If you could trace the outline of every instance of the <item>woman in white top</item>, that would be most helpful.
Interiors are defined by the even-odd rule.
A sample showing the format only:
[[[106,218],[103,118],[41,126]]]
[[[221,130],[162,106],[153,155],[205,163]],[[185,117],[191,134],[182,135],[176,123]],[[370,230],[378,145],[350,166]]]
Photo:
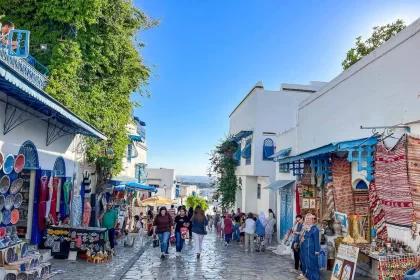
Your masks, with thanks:
[[[244,228],[245,236],[245,251],[247,252],[249,246],[251,253],[254,249],[254,243],[253,241],[256,229],[256,223],[253,219],[253,215],[250,211],[250,214],[249,212],[247,218],[245,221],[245,230]]]
[[[137,215],[135,215],[135,222],[136,226],[135,227],[132,231],[127,234],[127,239],[128,239],[125,245],[130,247],[134,246],[134,242],[137,236],[140,240],[140,244],[143,245],[143,229],[142,224],[140,221],[140,217]]]

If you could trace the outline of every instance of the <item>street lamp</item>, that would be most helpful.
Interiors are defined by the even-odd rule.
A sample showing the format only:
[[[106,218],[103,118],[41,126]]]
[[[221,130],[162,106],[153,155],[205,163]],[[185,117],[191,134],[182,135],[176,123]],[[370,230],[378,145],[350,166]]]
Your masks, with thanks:
[[[165,192],[165,198],[166,196],[166,185],[165,183],[163,187]]]

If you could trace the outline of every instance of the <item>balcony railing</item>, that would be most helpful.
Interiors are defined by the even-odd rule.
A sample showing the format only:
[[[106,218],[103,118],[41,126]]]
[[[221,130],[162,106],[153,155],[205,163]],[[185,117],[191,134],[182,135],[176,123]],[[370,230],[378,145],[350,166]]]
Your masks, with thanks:
[[[45,76],[48,72],[46,67],[37,61],[36,59],[29,55],[25,57],[20,57],[12,55],[16,50],[13,51],[7,46],[2,42],[0,42],[0,61],[15,71],[25,79],[33,85],[39,89],[43,90],[46,86],[48,82],[48,78]],[[22,32],[24,31],[14,30],[14,33],[18,32]],[[19,50],[19,43],[18,48]],[[43,73],[39,72],[42,71]]]

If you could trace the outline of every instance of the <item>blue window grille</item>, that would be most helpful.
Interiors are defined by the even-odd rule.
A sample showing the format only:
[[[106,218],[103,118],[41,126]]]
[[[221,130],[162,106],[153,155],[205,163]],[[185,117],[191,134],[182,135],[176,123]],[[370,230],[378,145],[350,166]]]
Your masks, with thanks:
[[[65,162],[63,158],[64,157],[58,156],[54,164],[54,165],[53,169],[55,173],[54,175],[57,177],[66,177],[66,169]]]
[[[22,145],[19,150],[19,154],[23,154],[25,157],[25,164],[24,168],[27,169],[39,169],[39,160],[36,146],[30,140],[26,140]]]
[[[279,164],[279,173],[289,173],[290,170],[289,165],[290,164]]]
[[[250,165],[251,163],[251,149],[252,139],[248,139],[244,148],[241,153],[241,156],[246,159],[245,163],[246,165]]]
[[[273,155],[275,152],[274,142],[272,139],[268,138],[267,137],[264,141],[263,148],[263,160],[266,161],[272,161],[271,157],[270,159],[269,157]]]

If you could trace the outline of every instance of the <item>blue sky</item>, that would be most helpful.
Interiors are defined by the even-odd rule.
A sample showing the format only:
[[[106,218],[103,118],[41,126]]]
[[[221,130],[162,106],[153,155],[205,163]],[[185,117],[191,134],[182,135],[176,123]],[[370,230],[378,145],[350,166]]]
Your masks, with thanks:
[[[420,12],[420,1],[376,1],[354,0],[344,1],[310,0],[306,1],[230,0],[134,0],[136,6],[142,9],[152,17],[161,19],[161,26],[140,33],[140,38],[148,45],[141,51],[148,64],[153,64],[155,76],[151,79],[148,89],[153,96],[149,99],[141,99],[144,106],[135,110],[135,115],[147,123],[148,166],[152,167],[175,168],[178,175],[205,175],[208,164],[208,152],[228,133],[229,121],[228,116],[258,80],[262,81],[266,89],[278,90],[281,83],[307,83],[311,80],[329,81],[341,72],[341,63],[348,49],[352,47],[357,36],[369,36],[372,26],[387,24],[401,17],[408,24],[416,20]]]

